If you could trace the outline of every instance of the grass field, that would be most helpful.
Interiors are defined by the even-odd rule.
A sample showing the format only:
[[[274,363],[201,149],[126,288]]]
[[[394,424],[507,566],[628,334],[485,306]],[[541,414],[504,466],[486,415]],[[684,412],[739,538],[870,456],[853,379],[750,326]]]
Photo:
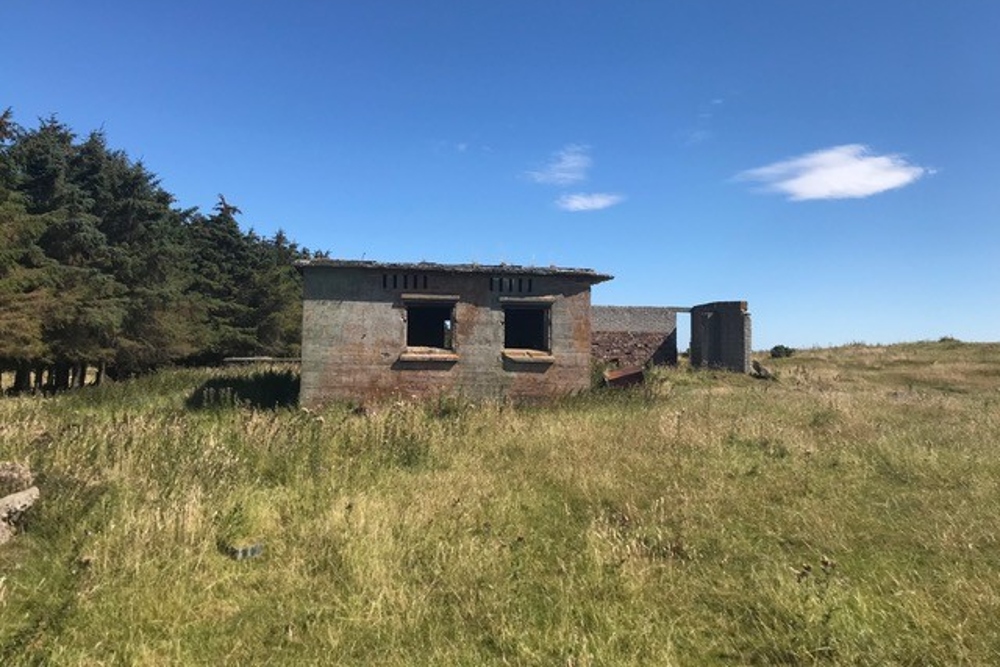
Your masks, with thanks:
[[[649,384],[629,391],[598,391],[543,406],[469,405],[453,400],[387,405],[364,411],[338,406],[313,414],[292,406],[296,378],[284,371],[177,371],[49,398],[0,399],[0,458],[30,463],[42,493],[21,535],[0,549],[0,664],[672,665],[735,664],[987,665],[1000,663],[1000,345],[944,341],[882,347],[857,346],[809,351],[766,363],[779,374],[776,383],[725,373],[658,370]],[[235,561],[232,550],[260,544],[262,555]]]

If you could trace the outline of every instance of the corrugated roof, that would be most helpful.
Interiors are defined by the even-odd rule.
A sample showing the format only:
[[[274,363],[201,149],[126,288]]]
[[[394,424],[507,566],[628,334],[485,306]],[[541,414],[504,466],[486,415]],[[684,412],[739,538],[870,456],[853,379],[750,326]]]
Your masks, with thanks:
[[[612,275],[599,273],[591,269],[581,268],[527,266],[511,264],[488,265],[476,264],[443,264],[426,262],[412,263],[391,263],[362,260],[346,260],[323,258],[296,261],[295,265],[300,271],[313,268],[332,269],[356,269],[380,271],[421,272],[428,272],[452,274],[472,274],[542,276],[556,276],[580,278],[593,284],[613,279]]]

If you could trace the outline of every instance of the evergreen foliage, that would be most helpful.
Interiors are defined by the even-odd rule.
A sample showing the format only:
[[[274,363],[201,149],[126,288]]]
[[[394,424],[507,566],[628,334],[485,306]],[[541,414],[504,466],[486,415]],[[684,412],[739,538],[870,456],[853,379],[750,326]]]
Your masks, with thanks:
[[[770,351],[770,356],[775,359],[789,357],[795,353],[795,349],[784,345],[778,345],[773,347]]]
[[[236,217],[241,212],[221,195],[211,215],[175,206],[175,198],[142,163],[133,161],[123,152],[109,148],[103,132],[92,132],[82,141],[54,116],[40,120],[38,128],[26,129],[15,123],[10,108],[0,114],[0,372],[15,371],[14,391],[62,389],[86,381],[88,367],[97,369],[96,382],[105,374],[128,377],[171,363],[213,363],[232,355],[298,356],[301,322],[301,279],[291,263],[317,254],[296,245],[281,230],[269,239],[241,229]]]

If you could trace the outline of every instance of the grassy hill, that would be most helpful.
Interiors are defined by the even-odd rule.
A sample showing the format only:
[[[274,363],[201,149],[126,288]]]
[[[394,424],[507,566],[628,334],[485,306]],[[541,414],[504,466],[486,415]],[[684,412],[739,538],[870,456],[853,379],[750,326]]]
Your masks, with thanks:
[[[849,346],[764,362],[780,376],[776,383],[723,373],[658,370],[652,382],[636,390],[595,392],[541,407],[471,406],[449,400],[354,410],[342,405],[317,414],[283,406],[295,391],[295,377],[282,371],[178,371],[51,398],[0,399],[0,458],[31,463],[43,495],[20,536],[0,549],[0,664],[289,664],[388,665],[997,664],[1000,652],[1000,346],[944,341],[883,347]],[[260,556],[236,560],[236,550],[262,545]]]

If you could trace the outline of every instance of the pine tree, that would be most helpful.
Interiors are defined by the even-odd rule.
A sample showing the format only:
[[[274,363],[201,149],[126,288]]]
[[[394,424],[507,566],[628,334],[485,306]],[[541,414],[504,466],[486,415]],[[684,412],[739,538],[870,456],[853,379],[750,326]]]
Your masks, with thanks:
[[[0,114],[0,370],[15,370],[15,391],[37,387],[45,369],[49,386],[58,389],[83,382],[88,364],[117,377],[150,371],[166,363],[215,362],[226,356],[266,354],[280,356],[298,355],[301,320],[301,279],[291,262],[311,255],[280,231],[270,240],[241,230],[236,218],[241,211],[221,195],[210,216],[174,207],[174,198],[141,162],[132,162],[124,152],[111,150],[102,132],[91,132],[82,142],[55,117],[42,120],[36,129],[26,130],[15,124],[10,109]]]

